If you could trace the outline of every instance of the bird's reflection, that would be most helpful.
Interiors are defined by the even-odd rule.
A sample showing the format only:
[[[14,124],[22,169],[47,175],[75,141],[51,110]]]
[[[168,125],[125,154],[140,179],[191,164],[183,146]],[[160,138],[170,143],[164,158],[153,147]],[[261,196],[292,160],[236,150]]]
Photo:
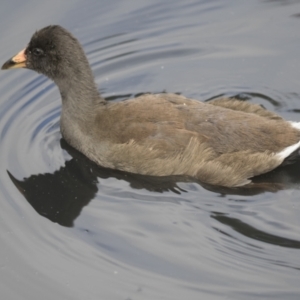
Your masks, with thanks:
[[[248,224],[237,218],[232,217],[232,216],[216,212],[213,212],[211,217],[223,224],[234,229],[237,232],[254,240],[261,241],[266,243],[283,247],[287,248],[300,249],[300,241],[295,239],[288,238],[277,235],[271,234],[265,231],[256,228]],[[224,235],[228,235],[228,233],[222,232]]]
[[[22,180],[18,180],[8,171],[9,176],[14,184],[36,211],[41,215],[63,226],[72,227],[75,219],[79,216],[82,209],[85,206],[94,198],[99,188],[101,188],[101,179],[111,178],[111,177],[128,182],[133,189],[144,189],[161,193],[168,192],[179,194],[187,192],[178,186],[178,182],[196,181],[186,177],[180,176],[157,177],[137,175],[109,169],[101,168],[70,146],[62,139],[61,142],[61,147],[67,151],[73,158],[66,162],[64,167],[53,173],[40,174],[31,176]],[[300,184],[300,176],[298,171],[300,166],[300,161],[299,163],[281,168],[259,177],[255,178],[253,184],[242,188],[228,188],[212,186],[200,183],[207,190],[224,195],[228,194],[249,195],[256,195],[267,191],[272,192],[297,186]]]
[[[8,175],[14,184],[36,211],[41,215],[63,226],[72,227],[75,219],[78,217],[83,207],[87,205],[95,196],[98,190],[99,180],[113,177],[117,179],[129,182],[131,187],[135,189],[146,189],[150,191],[161,192],[171,191],[178,194],[185,191],[176,184],[178,182],[187,180],[183,177],[168,177],[162,178],[150,176],[144,176],[103,168],[98,166],[68,144],[61,138],[61,147],[65,150],[72,156],[71,160],[67,161],[63,167],[53,173],[40,174],[31,176],[22,180],[18,180],[8,171]]]

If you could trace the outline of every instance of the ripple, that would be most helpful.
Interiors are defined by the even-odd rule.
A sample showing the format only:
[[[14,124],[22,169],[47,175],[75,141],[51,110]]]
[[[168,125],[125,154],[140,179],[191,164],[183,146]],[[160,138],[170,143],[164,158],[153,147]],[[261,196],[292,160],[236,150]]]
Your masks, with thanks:
[[[299,218],[299,164],[281,169],[256,179],[254,189],[231,189],[209,186],[178,177],[158,178],[136,175],[98,167],[61,140],[59,121],[61,107],[60,96],[54,84],[44,77],[25,70],[1,74],[0,132],[1,168],[0,172],[1,212],[1,255],[4,259],[0,267],[3,282],[16,283],[22,292],[32,289],[32,283],[46,297],[56,291],[59,299],[104,298],[178,299],[178,295],[189,299],[214,298],[252,299],[257,298],[298,299],[300,227]],[[285,19],[281,10],[272,10],[272,18],[265,6],[217,1],[158,2],[152,3],[139,2],[133,7],[122,1],[100,3],[95,1],[88,7],[86,3],[76,5],[66,13],[68,25],[83,43],[104,97],[110,101],[117,101],[148,92],[176,92],[192,98],[208,100],[221,96],[232,97],[259,104],[292,120],[299,120],[299,88],[295,81],[297,68],[285,63],[287,56],[295,55],[300,51],[291,42],[289,31],[274,31],[272,22],[292,22],[293,18]],[[11,288],[5,295],[10,296],[16,290]],[[118,286],[117,296],[110,286]],[[21,32],[31,33],[27,25]]]
[[[11,95],[7,102],[1,107],[1,118],[0,125],[2,129],[0,139],[2,144],[4,145],[3,154],[8,157],[7,166],[8,169],[18,170],[16,174],[31,174],[37,172],[42,172],[49,169],[49,164],[51,158],[44,155],[44,150],[48,148],[47,141],[47,135],[52,134],[51,130],[56,129],[57,142],[60,139],[58,127],[58,123],[60,112],[60,100],[57,95],[57,91],[53,83],[41,76],[36,76],[28,81],[23,76],[18,79],[22,82],[18,91]],[[62,162],[61,159],[59,164],[52,163],[55,170]]]

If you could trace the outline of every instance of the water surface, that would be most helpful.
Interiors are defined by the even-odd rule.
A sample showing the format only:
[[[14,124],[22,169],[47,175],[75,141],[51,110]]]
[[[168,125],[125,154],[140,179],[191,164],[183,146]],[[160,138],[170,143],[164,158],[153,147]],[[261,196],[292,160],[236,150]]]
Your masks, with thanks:
[[[183,177],[157,178],[139,176],[105,169],[96,166],[64,142],[59,131],[60,97],[56,86],[46,78],[28,70],[0,72],[0,201],[1,211],[0,242],[0,299],[125,299],[299,299],[300,252],[300,184],[299,163],[257,178],[258,187],[250,189],[224,189],[187,181]],[[34,31],[50,24],[60,24],[77,36],[85,49],[101,93],[108,101],[119,101],[142,93],[173,92],[204,101],[222,95],[260,104],[290,120],[300,121],[300,65],[299,60],[300,38],[300,1],[145,1],[43,1],[37,2],[15,0],[1,5],[0,22],[2,27],[0,61],[5,61],[25,46]]]

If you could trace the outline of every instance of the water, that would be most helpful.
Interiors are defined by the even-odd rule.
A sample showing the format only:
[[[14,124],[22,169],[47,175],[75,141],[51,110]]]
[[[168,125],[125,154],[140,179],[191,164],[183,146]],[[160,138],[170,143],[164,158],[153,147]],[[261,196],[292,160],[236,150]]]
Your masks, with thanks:
[[[276,171],[256,179],[260,185],[254,189],[233,189],[217,188],[193,182],[185,182],[183,178],[150,178],[103,169],[96,166],[63,142],[59,131],[60,97],[54,84],[42,76],[28,70],[0,72],[0,207],[0,294],[2,299],[254,299],[299,299],[300,252],[300,186],[299,163]],[[145,1],[57,1],[25,1],[15,0],[1,4],[0,23],[2,29],[0,59],[2,63],[25,46],[34,31],[50,24],[60,24],[74,33],[82,43],[90,61],[100,90],[108,101],[119,101],[141,93],[166,91],[180,93],[188,97],[205,100],[221,95],[238,97],[242,100],[260,104],[290,120],[300,121],[300,96],[299,29],[300,1]]]

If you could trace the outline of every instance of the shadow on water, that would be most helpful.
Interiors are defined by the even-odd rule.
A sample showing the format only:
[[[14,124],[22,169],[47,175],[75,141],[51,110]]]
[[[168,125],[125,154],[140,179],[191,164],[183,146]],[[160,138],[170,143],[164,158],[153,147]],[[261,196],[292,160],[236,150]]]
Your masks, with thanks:
[[[246,223],[239,219],[228,216],[224,214],[215,212],[210,216],[215,219],[221,223],[230,227],[237,232],[254,240],[261,241],[266,243],[283,247],[296,249],[300,249],[300,241],[295,240],[282,237],[262,231]],[[228,233],[222,232],[223,234],[228,235]],[[231,238],[235,238],[232,235]]]
[[[79,216],[82,209],[85,206],[94,198],[98,190],[98,179],[105,179],[113,177],[119,180],[123,180],[128,182],[133,189],[147,189],[148,191],[161,192],[171,191],[178,194],[185,191],[178,186],[176,182],[186,181],[186,179],[178,176],[161,178],[152,176],[143,176],[100,167],[73,148],[66,143],[65,140],[61,139],[61,147],[65,150],[72,156],[72,160],[66,161],[65,166],[56,171],[52,175],[51,173],[32,175],[22,180],[18,180],[7,170],[8,174],[14,184],[36,211],[41,215],[54,222],[56,222],[63,226],[72,227],[75,219]]]
[[[8,175],[16,187],[36,211],[41,215],[63,226],[72,227],[76,218],[80,215],[82,208],[87,205],[96,195],[101,186],[99,179],[113,178],[128,182],[133,189],[145,189],[151,192],[160,192],[158,193],[170,192],[178,194],[189,192],[177,186],[179,182],[195,182],[195,180],[184,176],[173,176],[161,177],[138,175],[100,167],[70,146],[61,138],[61,147],[65,150],[72,156],[72,160],[66,161],[65,166],[54,172],[53,174],[49,173],[34,175],[19,181],[8,171]],[[277,192],[277,191],[291,188],[300,183],[300,179],[299,172],[300,162],[295,164],[280,168],[267,174],[254,178],[252,184],[241,188],[230,188],[213,186],[198,182],[204,189],[223,195],[243,195],[250,196],[260,194],[266,192]],[[223,222],[227,220],[225,216],[212,216]]]

